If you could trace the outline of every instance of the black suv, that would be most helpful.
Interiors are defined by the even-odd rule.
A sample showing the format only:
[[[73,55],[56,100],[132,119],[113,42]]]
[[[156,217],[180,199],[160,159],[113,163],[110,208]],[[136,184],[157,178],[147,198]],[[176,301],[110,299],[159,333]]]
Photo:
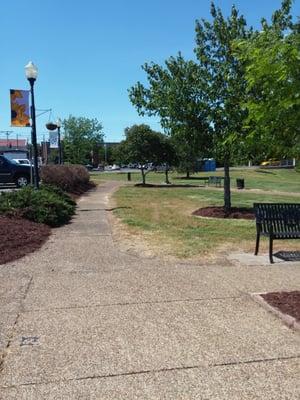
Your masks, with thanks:
[[[32,167],[29,165],[19,164],[0,155],[0,184],[7,183],[15,183],[19,187],[27,186],[30,182],[30,178],[31,172]]]

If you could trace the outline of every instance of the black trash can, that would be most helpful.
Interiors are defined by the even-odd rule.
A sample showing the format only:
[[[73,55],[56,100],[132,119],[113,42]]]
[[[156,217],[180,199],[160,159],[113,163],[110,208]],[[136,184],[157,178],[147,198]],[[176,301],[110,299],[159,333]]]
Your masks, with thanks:
[[[243,189],[245,188],[245,184],[244,179],[236,179],[237,190],[238,189]]]
[[[131,181],[131,174],[129,171],[127,174],[127,180],[130,181]]]

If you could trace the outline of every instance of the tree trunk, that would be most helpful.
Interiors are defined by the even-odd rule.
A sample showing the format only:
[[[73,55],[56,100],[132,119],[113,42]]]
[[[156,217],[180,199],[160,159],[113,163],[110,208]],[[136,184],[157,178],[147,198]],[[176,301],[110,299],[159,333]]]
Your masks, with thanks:
[[[143,168],[141,169],[142,177],[142,184],[145,185],[146,183],[146,175]]]
[[[170,184],[170,182],[168,176],[169,169],[166,167],[165,174],[165,182],[166,184]]]
[[[225,158],[224,163],[224,206],[225,212],[230,212],[231,208],[231,199],[230,180],[230,176],[229,159],[227,158]]]
[[[190,172],[188,169],[186,172],[186,178],[189,179],[190,177]]]

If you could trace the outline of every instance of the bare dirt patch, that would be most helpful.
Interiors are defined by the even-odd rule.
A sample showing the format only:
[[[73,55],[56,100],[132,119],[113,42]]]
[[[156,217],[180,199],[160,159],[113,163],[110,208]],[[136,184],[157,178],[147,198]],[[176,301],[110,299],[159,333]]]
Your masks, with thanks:
[[[300,291],[296,291],[286,292],[272,292],[264,294],[261,294],[261,297],[269,304],[273,307],[279,309],[282,313],[287,314],[293,317],[300,322]]]
[[[51,229],[47,226],[43,224],[39,224],[22,218],[0,216],[0,265],[17,259],[40,248],[50,235]]]
[[[249,208],[244,208],[232,207],[230,212],[226,212],[224,208],[225,207],[212,206],[207,207],[201,208],[193,212],[192,215],[206,217],[216,218],[247,219],[253,220],[255,217],[253,209]]]

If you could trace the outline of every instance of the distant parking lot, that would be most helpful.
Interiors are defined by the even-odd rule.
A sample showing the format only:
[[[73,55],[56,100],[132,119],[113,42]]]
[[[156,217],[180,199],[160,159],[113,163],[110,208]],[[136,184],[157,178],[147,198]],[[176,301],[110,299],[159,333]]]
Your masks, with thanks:
[[[100,170],[94,169],[89,172],[92,172],[93,174],[96,173],[100,173],[98,174],[107,173],[112,173],[129,172],[140,172],[140,169],[136,168],[121,168],[114,170],[106,169],[103,171],[104,170]]]

